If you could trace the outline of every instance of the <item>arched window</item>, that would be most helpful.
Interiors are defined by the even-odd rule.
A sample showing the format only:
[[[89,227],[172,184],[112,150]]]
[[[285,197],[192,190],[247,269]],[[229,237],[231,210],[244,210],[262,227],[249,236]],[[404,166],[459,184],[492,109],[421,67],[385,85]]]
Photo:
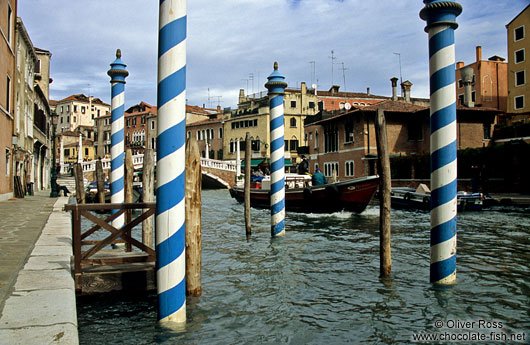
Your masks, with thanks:
[[[296,127],[297,123],[295,116],[294,118],[293,116],[290,120],[290,127]]]

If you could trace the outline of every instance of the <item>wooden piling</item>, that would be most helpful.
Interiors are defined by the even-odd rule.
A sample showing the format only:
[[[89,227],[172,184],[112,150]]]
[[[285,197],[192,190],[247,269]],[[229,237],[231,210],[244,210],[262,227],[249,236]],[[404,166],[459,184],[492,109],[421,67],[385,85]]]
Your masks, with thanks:
[[[185,201],[185,251],[186,273],[186,295],[199,296],[202,294],[201,280],[201,185],[201,165],[198,145],[196,139],[190,138],[186,140],[186,148]]]
[[[133,183],[134,167],[132,157],[132,153],[131,149],[126,149],[125,154],[125,163],[124,186],[124,203],[133,203]],[[129,209],[125,214],[125,223],[127,224],[132,221],[132,210]],[[126,251],[128,252],[132,251],[132,246],[130,242],[126,242]],[[131,235],[130,230],[126,235]]]
[[[386,124],[384,113],[383,109],[378,109],[375,121],[376,137],[378,156],[380,183],[380,277],[389,277],[391,272],[391,223],[390,219],[391,205],[391,175]]]
[[[251,235],[251,222],[250,199],[250,191],[251,169],[251,148],[250,133],[246,131],[245,148],[245,168],[244,175],[245,173],[244,186],[244,212],[246,232],[247,236]]]
[[[105,198],[104,177],[104,173],[103,171],[101,159],[100,159],[96,161],[96,171],[97,191],[97,199],[99,203],[105,203]]]
[[[154,200],[154,164],[153,149],[145,149],[144,154],[143,162],[142,181],[142,200],[144,203],[153,202]],[[153,217],[150,217],[142,222],[142,242],[147,246],[153,249]]]
[[[76,195],[77,203],[80,204],[84,204],[85,202],[85,191],[84,180],[83,171],[81,163],[76,163],[74,167],[74,171],[76,187]]]

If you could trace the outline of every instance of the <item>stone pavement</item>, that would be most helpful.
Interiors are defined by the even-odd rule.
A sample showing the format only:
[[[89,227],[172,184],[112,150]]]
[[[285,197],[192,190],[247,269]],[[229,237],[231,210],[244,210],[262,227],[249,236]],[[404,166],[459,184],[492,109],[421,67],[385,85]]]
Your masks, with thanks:
[[[0,345],[7,344],[78,344],[77,320],[74,282],[71,273],[72,244],[70,214],[61,210],[69,198],[49,198],[49,192],[38,192],[33,196],[0,202]]]

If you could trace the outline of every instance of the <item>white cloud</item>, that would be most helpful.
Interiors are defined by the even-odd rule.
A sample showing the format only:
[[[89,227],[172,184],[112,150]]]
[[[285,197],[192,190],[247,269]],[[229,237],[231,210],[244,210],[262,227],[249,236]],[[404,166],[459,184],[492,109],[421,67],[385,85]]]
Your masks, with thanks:
[[[418,0],[384,1],[370,2],[358,0],[232,0],[218,1],[194,0],[187,3],[188,26],[187,47],[187,96],[189,104],[208,105],[208,87],[212,96],[221,96],[221,107],[235,106],[240,88],[256,92],[264,89],[266,78],[272,71],[272,63],[277,60],[291,87],[299,87],[302,80],[310,84],[312,73],[310,61],[315,61],[316,77],[322,90],[331,86],[331,50],[334,50],[335,59],[333,82],[343,87],[345,77],[348,91],[364,92],[368,86],[374,94],[391,95],[390,78],[399,75],[399,60],[395,52],[400,53],[403,79],[409,79],[414,85],[411,93],[416,97],[428,97],[428,70],[427,35],[423,30],[425,24],[418,15],[424,4]],[[126,86],[126,106],[145,101],[156,105],[156,84],[158,3],[140,0],[93,0],[89,2],[62,0],[36,0],[18,2],[18,10],[35,46],[52,51],[52,79],[51,94],[53,98],[62,98],[75,93],[87,93],[89,85],[94,96],[110,101],[110,79],[106,73],[115,57],[116,48],[121,48],[129,74]],[[464,10],[457,20],[460,26],[456,32],[456,58],[467,63],[475,61],[475,45],[483,45],[483,59],[493,55],[506,56],[506,24],[526,6],[526,0],[501,1],[493,0],[461,0]],[[342,63],[347,70],[341,71]]]

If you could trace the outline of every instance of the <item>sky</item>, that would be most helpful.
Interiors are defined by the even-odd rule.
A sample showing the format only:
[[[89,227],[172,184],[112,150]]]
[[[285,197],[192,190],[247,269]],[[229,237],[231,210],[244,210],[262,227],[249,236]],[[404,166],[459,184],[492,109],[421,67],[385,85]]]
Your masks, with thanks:
[[[418,17],[424,5],[421,0],[220,0],[189,0],[187,4],[187,54],[186,97],[189,105],[236,108],[240,88],[248,94],[262,91],[276,60],[289,88],[300,88],[301,82],[311,85],[317,84],[318,90],[328,90],[332,84],[339,85],[341,91],[364,92],[369,88],[372,95],[391,96],[390,78],[396,77],[413,82],[411,97],[428,97],[428,37],[424,30],[425,22]],[[80,93],[97,97],[110,105],[110,77],[106,74],[115,58],[116,49],[120,49],[129,74],[125,88],[125,106],[130,107],[143,101],[156,106],[157,73],[158,1],[133,0],[18,0],[18,12],[35,47],[52,52],[50,98],[56,100]],[[507,58],[506,25],[528,5],[528,0],[459,0],[464,10],[457,20],[459,27],[455,33],[456,61],[463,61],[466,65],[475,61],[475,47],[481,45],[483,60],[495,55]]]

